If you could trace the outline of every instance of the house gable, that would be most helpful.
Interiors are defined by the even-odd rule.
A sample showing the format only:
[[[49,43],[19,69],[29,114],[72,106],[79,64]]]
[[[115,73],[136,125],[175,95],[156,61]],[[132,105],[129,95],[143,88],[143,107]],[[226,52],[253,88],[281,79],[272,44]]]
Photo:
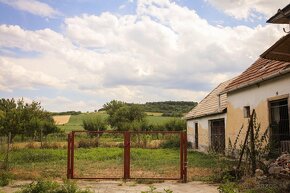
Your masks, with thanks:
[[[224,92],[224,94],[221,94],[228,85],[232,80],[233,79],[231,79],[220,84],[207,95],[202,101],[185,116],[185,120],[186,118],[188,120],[206,116],[223,113],[226,111],[227,103],[227,96]]]

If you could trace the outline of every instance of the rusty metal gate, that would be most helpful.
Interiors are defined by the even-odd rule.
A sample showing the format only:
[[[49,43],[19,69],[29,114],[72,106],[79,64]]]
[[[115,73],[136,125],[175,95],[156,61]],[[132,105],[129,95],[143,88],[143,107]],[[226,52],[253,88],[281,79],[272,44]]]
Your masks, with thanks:
[[[170,180],[179,180],[183,182],[187,182],[187,137],[186,132],[180,131],[149,131],[135,132],[103,131],[74,131],[68,134],[67,170],[67,178],[70,179],[143,179]],[[158,157],[152,154],[153,158],[159,162],[159,166],[149,160],[145,163],[143,162],[146,158],[142,157],[142,152],[138,151],[139,146],[145,147],[147,152],[151,150],[157,151],[161,148],[153,146],[146,141],[146,138],[154,136],[159,139],[161,137],[164,144],[164,138],[177,139],[177,148],[173,151],[179,154],[174,156],[179,160],[175,161],[170,160],[178,165],[173,169],[163,168],[164,170],[157,175],[149,175],[153,173],[147,172],[146,175],[141,175],[137,168],[142,167],[142,164],[150,164],[154,166],[156,170],[165,167],[163,163],[171,162],[166,157],[155,158]],[[117,148],[111,148],[114,151],[119,151],[116,155],[107,154],[110,156],[121,155],[115,159],[118,160],[119,165],[115,166],[109,165],[99,166],[105,164],[104,158],[98,158],[100,161],[96,164],[94,163],[93,158],[88,155],[87,151],[96,151],[96,149],[104,147],[110,147],[113,145],[108,142],[104,145],[103,141],[116,141],[117,138],[120,142],[113,142]],[[86,175],[89,173],[94,173],[94,167],[104,168],[101,170],[108,170],[107,174],[94,176]],[[98,154],[105,154],[109,152],[110,148],[107,148],[103,151],[95,152],[94,156],[98,156]],[[85,157],[81,159],[90,160],[84,164],[80,162],[76,164],[77,157]],[[89,149],[78,149],[82,152],[77,156],[74,154],[78,151],[77,147],[89,147]],[[83,136],[90,136],[86,138],[89,142],[85,143],[82,141],[85,137]],[[165,155],[173,150],[169,148],[166,151]],[[81,172],[86,173],[82,176],[78,176]],[[94,146],[90,146],[92,140],[93,142]],[[76,172],[76,167],[79,167],[78,172]],[[150,140],[154,142],[159,140]],[[145,139],[144,142],[140,139]],[[151,151],[147,154],[150,155]],[[87,170],[83,168],[89,168]]]

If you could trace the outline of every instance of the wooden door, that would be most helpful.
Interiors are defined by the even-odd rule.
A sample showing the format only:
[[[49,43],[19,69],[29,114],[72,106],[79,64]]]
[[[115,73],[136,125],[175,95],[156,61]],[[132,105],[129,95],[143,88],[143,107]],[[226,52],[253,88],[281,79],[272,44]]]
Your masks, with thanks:
[[[216,152],[220,152],[223,153],[225,149],[225,124],[224,119],[218,119],[216,120],[211,120],[211,149]]]

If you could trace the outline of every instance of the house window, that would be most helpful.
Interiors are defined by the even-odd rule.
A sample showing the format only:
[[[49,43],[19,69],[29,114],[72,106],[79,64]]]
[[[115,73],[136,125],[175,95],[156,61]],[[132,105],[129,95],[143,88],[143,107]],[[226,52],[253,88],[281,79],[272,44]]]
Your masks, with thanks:
[[[250,116],[250,106],[244,106],[244,110],[243,108],[244,112],[244,118],[249,118]]]

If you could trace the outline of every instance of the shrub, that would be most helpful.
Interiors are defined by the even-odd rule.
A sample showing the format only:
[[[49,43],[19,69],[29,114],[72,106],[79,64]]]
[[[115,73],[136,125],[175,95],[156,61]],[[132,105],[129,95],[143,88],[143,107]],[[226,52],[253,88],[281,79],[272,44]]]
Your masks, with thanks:
[[[220,183],[235,182],[241,179],[242,175],[242,171],[240,171],[232,169],[233,170],[223,168],[222,170],[217,170],[215,171],[213,176],[211,176],[211,180],[216,183]]]
[[[63,145],[61,143],[57,142],[45,142],[42,144],[42,148],[46,149],[50,149],[50,148],[54,149],[63,148]]]
[[[180,147],[180,141],[178,137],[174,138],[173,138],[165,141],[160,144],[160,148],[176,148]]]
[[[96,138],[90,138],[86,139],[81,139],[78,143],[78,147],[81,148],[85,148],[98,147],[99,143],[98,139]]]
[[[83,126],[85,130],[90,131],[105,131],[107,129],[107,125],[103,119],[99,116],[96,116],[96,117],[83,120]]]
[[[222,193],[236,193],[240,192],[238,190],[237,184],[233,182],[228,182],[224,184],[221,184],[218,188],[219,192]]]
[[[169,121],[165,123],[165,129],[168,131],[181,131],[186,130],[186,122],[185,120],[174,118],[176,119],[169,120]]]
[[[47,181],[40,181],[36,182],[33,182],[30,184],[23,187],[18,193],[90,193],[90,191],[88,190],[80,190],[74,183],[70,182],[66,182],[62,185],[59,184],[55,182]]]
[[[12,178],[12,176],[9,172],[1,171],[0,174],[0,186],[7,186]]]

